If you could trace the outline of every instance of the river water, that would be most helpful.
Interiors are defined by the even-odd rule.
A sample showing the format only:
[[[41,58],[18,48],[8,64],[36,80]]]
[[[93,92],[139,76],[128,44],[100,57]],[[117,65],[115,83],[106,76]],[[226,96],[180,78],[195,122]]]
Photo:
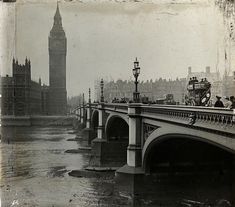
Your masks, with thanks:
[[[67,206],[72,207],[93,207],[97,206],[108,207],[123,207],[131,205],[131,200],[126,196],[118,192],[114,184],[114,172],[104,173],[96,173],[88,172],[84,173],[84,168],[89,164],[90,154],[87,150],[77,153],[66,153],[65,150],[77,149],[86,145],[85,141],[75,141],[76,136],[81,138],[81,132],[74,132],[72,128],[58,127],[2,127],[2,140],[0,144],[1,155],[0,158],[0,179],[1,207],[17,207],[21,206],[28,207],[63,207]],[[230,180],[227,174],[220,176],[217,173],[214,177],[210,175],[200,177],[196,177],[196,181],[194,185],[191,176],[174,181],[168,185],[170,176],[165,178],[153,177],[140,185],[144,196],[138,200],[138,206],[158,207],[193,206],[210,207],[218,205],[205,205],[201,204],[193,205],[178,205],[184,198],[204,202],[209,198],[213,202],[219,199],[229,199]],[[73,170],[81,170],[83,173],[81,177],[72,177],[67,174]],[[221,205],[224,207],[229,205]]]
[[[116,195],[114,188],[113,173],[104,173],[100,176],[73,177],[68,175],[68,171],[82,169],[88,164],[90,157],[89,153],[76,153],[78,154],[65,153],[66,150],[75,149],[85,144],[81,142],[71,141],[66,141],[69,139],[74,139],[76,135],[71,128],[53,127],[20,127],[8,128],[2,128],[2,141],[0,145],[1,149],[1,167],[0,169],[1,183],[0,187],[1,191],[1,207],[8,207],[19,206],[34,207],[38,206],[55,207],[74,206],[78,207],[95,206],[129,206],[127,199]]]

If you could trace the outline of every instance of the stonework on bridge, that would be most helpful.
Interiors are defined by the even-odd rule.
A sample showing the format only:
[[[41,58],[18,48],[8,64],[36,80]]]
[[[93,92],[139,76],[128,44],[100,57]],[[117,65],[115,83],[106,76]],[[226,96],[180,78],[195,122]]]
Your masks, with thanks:
[[[136,184],[146,179],[146,175],[156,172],[171,169],[174,162],[174,168],[181,172],[188,171],[195,164],[193,160],[197,163],[202,166],[206,165],[208,169],[213,169],[218,165],[213,164],[212,155],[216,157],[219,153],[218,163],[223,159],[227,160],[228,155],[232,156],[235,152],[235,111],[227,109],[202,107],[184,106],[151,105],[137,104],[116,104],[100,103],[98,104],[89,104],[78,107],[75,111],[81,124],[88,123],[84,131],[90,130],[95,131],[91,137],[87,137],[88,140],[92,140],[91,145],[92,151],[90,166],[97,168],[107,168],[120,167],[116,172],[116,183],[124,193],[129,193],[133,196],[137,195],[141,187]],[[203,154],[209,158],[203,161]],[[184,154],[189,154],[186,160]],[[227,164],[224,168],[230,168]],[[167,151],[162,151],[165,147]],[[164,155],[169,150],[168,155]],[[166,158],[170,155],[174,157]],[[230,157],[227,162],[230,163]],[[158,155],[157,153],[163,153]]]

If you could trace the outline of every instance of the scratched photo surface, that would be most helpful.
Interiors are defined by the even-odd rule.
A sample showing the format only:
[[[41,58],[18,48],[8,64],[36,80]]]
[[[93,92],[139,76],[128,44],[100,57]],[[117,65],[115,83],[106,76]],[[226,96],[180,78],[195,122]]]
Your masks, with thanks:
[[[100,1],[90,0],[19,0],[11,3],[0,1],[0,47],[1,103],[0,184],[1,207],[14,206],[62,206],[114,206],[163,206],[168,207],[183,206],[234,206],[234,160],[235,144],[234,111],[226,99],[235,95],[235,47],[234,30],[235,6],[234,1],[226,0],[104,0]],[[200,100],[191,98],[190,85],[196,78],[209,89],[202,89]],[[217,109],[213,106],[220,96],[225,107]],[[147,104],[139,108],[127,106],[133,102]],[[136,77],[134,68],[140,70]],[[155,104],[168,105],[162,107]]]

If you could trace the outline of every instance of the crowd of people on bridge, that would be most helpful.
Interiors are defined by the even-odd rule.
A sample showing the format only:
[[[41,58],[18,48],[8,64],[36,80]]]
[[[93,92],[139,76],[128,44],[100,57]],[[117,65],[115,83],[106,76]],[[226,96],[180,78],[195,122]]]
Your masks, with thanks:
[[[230,109],[235,109],[235,97],[233,96],[228,97],[224,97],[222,98],[221,96],[217,95],[216,98],[217,99],[213,106],[212,101],[211,99],[209,102],[206,106],[209,107],[218,107]],[[114,98],[112,101],[112,103],[131,103],[134,101],[127,99],[129,98],[122,97],[124,98]],[[141,103],[148,104],[166,104],[171,105],[173,104],[167,103],[159,103],[156,101],[149,101],[147,98],[146,100],[144,99],[142,100],[141,98]],[[180,103],[175,102],[173,105],[180,105]],[[106,102],[107,104],[107,101]]]
[[[231,109],[235,109],[235,97],[233,96],[228,97],[224,97],[224,99],[222,102],[221,97],[222,96],[216,96],[217,99],[214,105],[214,107],[221,107]]]
[[[216,97],[217,99],[214,105],[213,106],[212,101],[206,106],[211,107],[220,107],[230,109],[235,109],[235,97],[233,96],[227,97],[223,97],[223,100],[222,97],[217,95]],[[126,98],[120,98],[122,99],[114,98],[112,102],[113,103],[132,103],[132,101]],[[150,101],[141,101],[141,103],[150,104],[155,104],[158,102]],[[163,104],[165,103],[160,103]],[[176,104],[177,106],[177,103]],[[178,104],[179,106],[179,103]]]

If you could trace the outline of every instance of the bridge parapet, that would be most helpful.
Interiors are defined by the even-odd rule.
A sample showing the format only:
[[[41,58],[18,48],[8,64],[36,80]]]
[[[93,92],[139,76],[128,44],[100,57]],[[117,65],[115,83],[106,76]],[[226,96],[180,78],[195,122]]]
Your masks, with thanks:
[[[206,130],[212,130],[219,133],[225,133],[234,136],[235,132],[235,114],[233,110],[226,109],[220,108],[196,107],[186,106],[178,106],[156,105],[147,106],[141,105],[141,117],[146,118],[170,122],[177,124],[183,125],[187,125],[191,127],[198,128]]]
[[[121,104],[113,103],[111,104],[105,104],[105,107],[103,107],[107,110],[112,111],[117,111],[123,113],[121,112],[127,113],[128,111],[128,104]]]
[[[98,103],[91,103],[90,106],[91,104],[91,108],[97,108],[98,107]]]
[[[107,111],[114,111],[122,113],[126,113],[127,115],[128,108],[128,104],[112,103],[102,103],[103,105],[103,109]],[[91,107],[94,109],[98,109],[99,105],[100,104],[91,104]]]
[[[229,109],[221,108],[206,107],[192,106],[182,106],[176,105],[178,106],[166,105],[152,105],[138,104],[140,111],[139,115],[144,119],[148,119],[153,120],[169,122],[173,124],[183,125],[187,127],[196,128],[202,130],[213,131],[216,133],[222,133],[230,136],[234,136],[235,132],[235,111]],[[102,103],[102,109],[105,111],[120,113],[128,115],[128,109],[136,104],[105,103]],[[99,109],[100,104],[96,103],[92,103],[91,106],[92,109]]]

